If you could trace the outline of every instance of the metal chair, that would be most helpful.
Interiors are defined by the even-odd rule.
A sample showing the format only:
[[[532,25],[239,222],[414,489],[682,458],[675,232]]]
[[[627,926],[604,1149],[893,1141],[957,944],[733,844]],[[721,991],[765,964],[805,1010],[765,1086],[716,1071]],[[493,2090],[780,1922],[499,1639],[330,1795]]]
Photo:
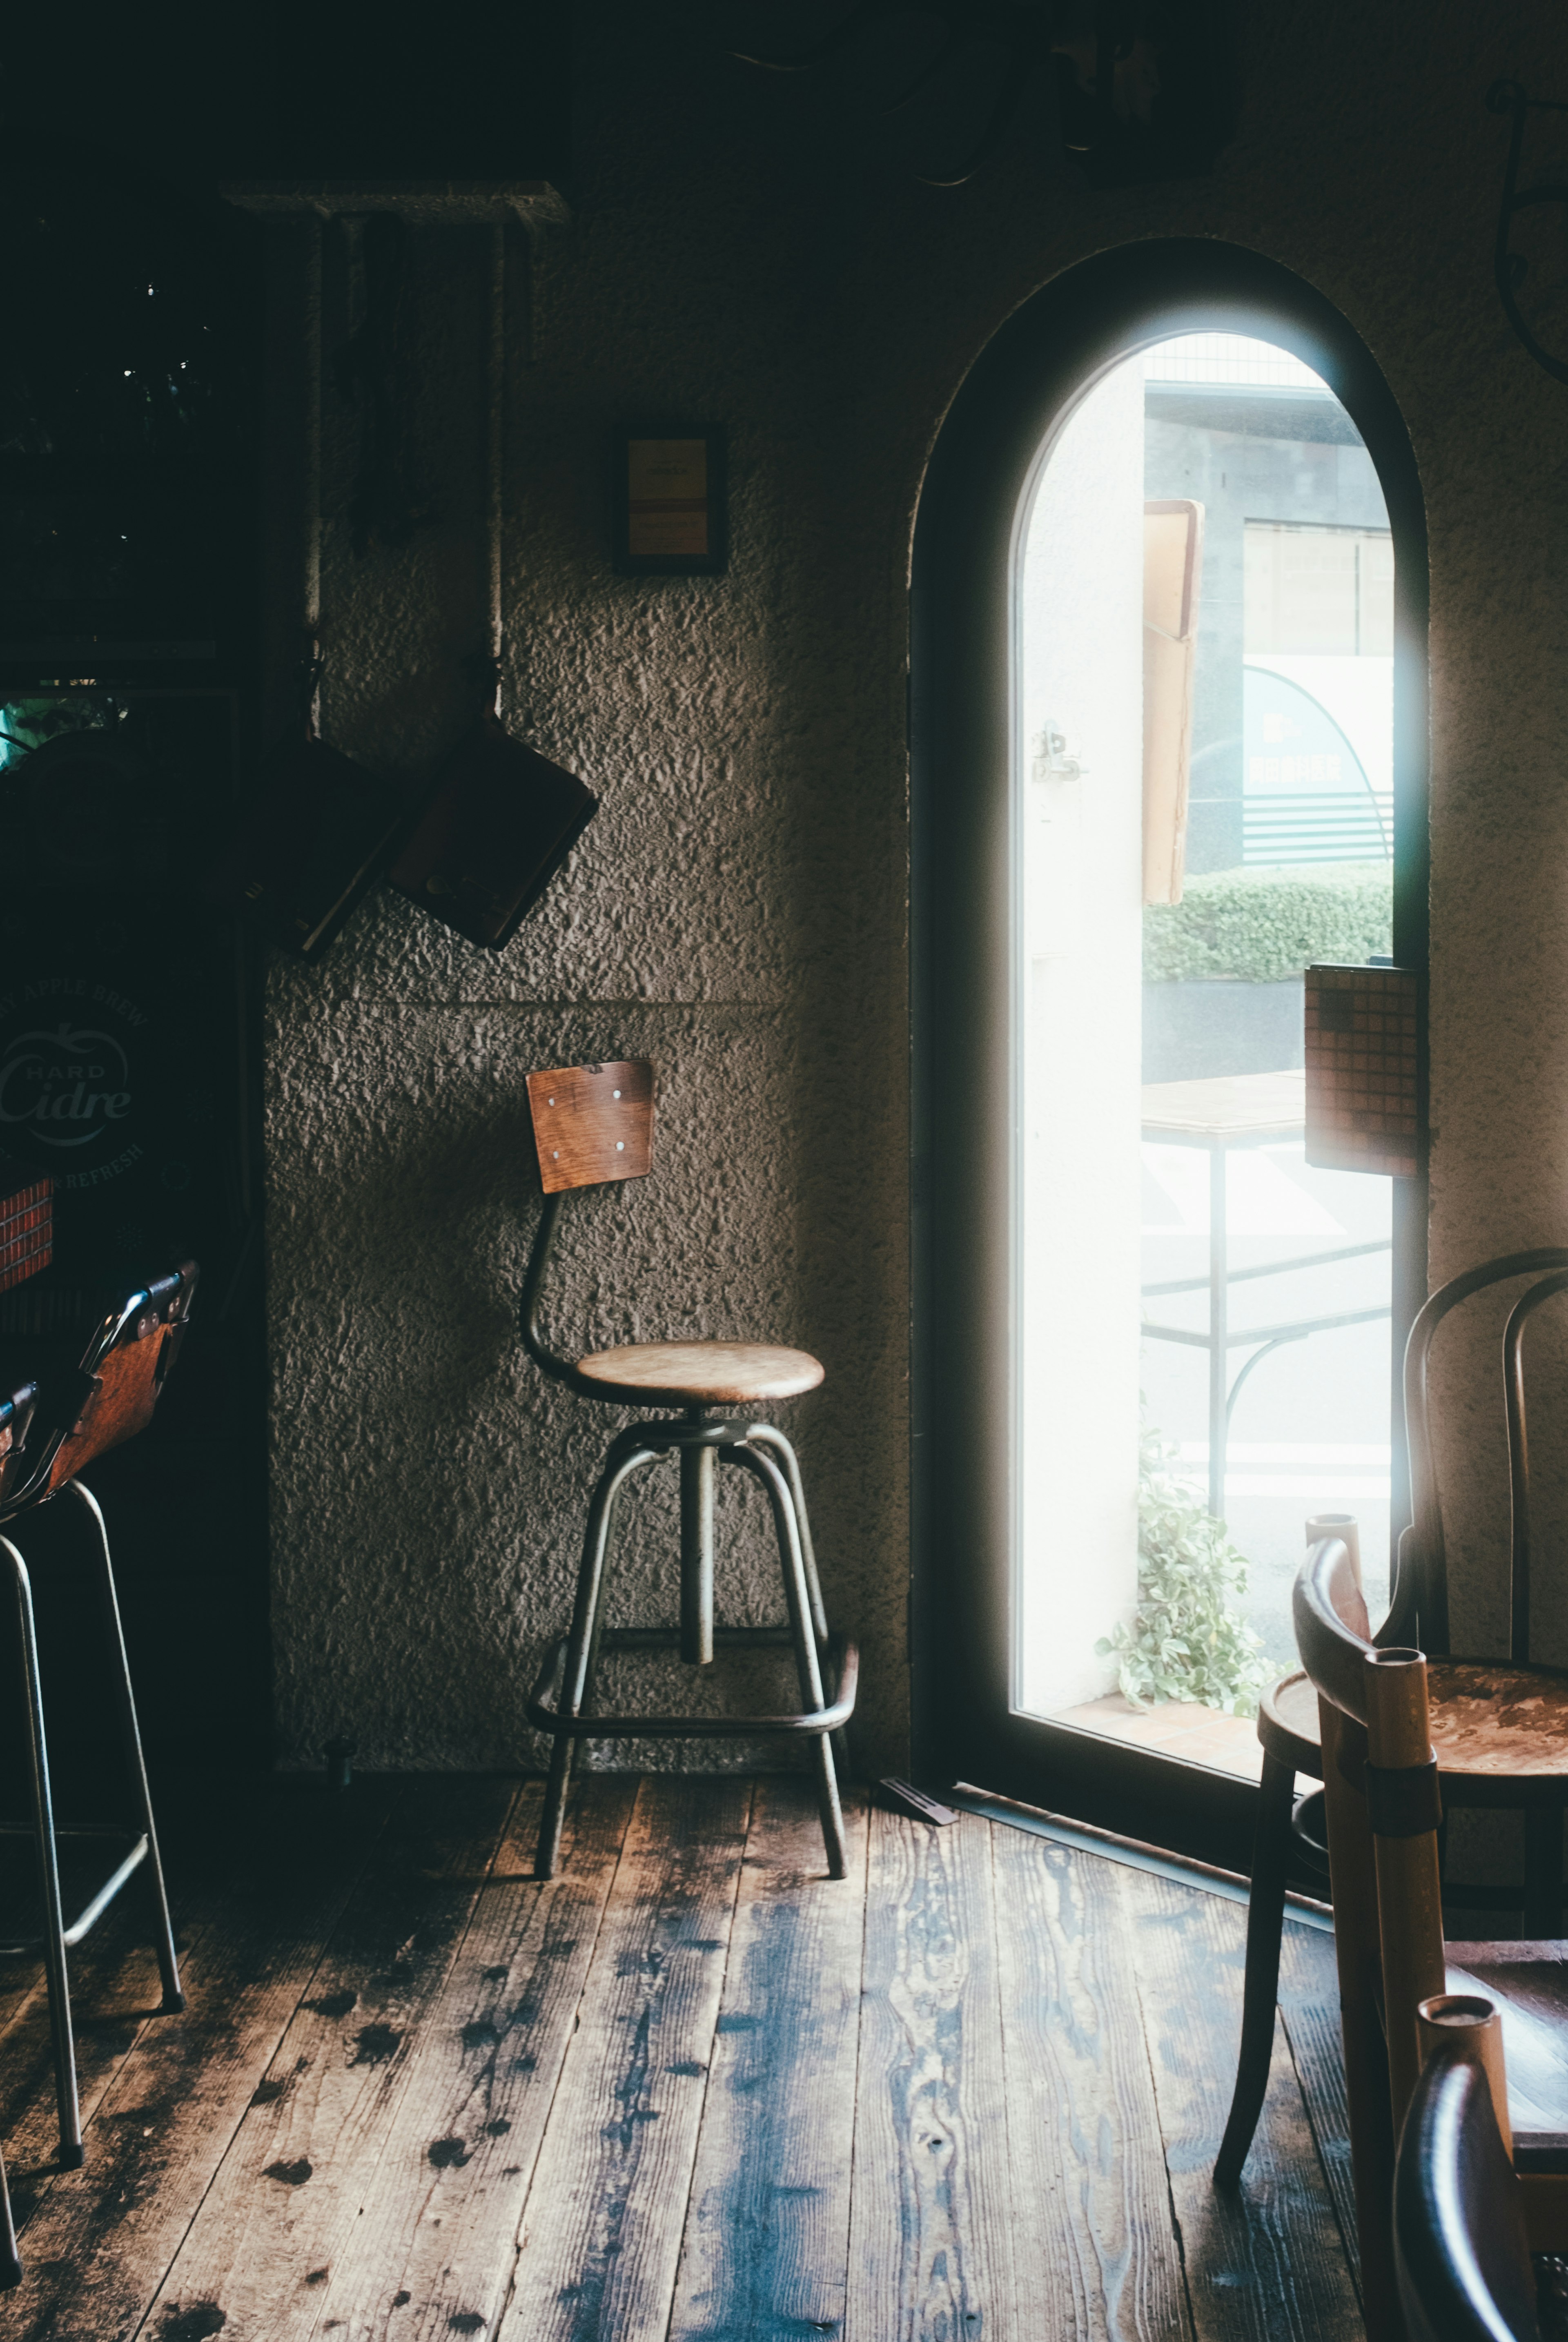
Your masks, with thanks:
[[[95,1457],[136,1435],[148,1424],[182,1340],[198,1276],[195,1264],[186,1265],[123,1296],[95,1326],[76,1364],[67,1354],[41,1363],[33,1382],[16,1385],[10,1401],[13,1424],[25,1406],[28,1415],[24,1439],[0,1456],[10,1471],[0,1484],[0,1531],[9,1530],[62,1492],[81,1506],[93,1523],[104,1623],[114,1668],[115,1695],[139,1830],[58,1827],[55,1819],[33,1594],[27,1566],[11,1536],[0,1533],[0,1551],[9,1565],[17,1608],[25,1687],[32,1817],[30,1824],[0,1832],[34,1837],[41,1876],[45,1925],[41,1933],[0,1942],[0,1955],[43,1954],[47,1982],[63,2164],[76,2168],[84,2160],[70,2009],[67,1952],[83,1939],[123,1887],[145,1864],[154,1902],[154,1936],[166,2014],[185,2007],[104,1516],[95,1497],[77,1476]],[[57,1843],[64,1837],[111,1840],[122,1848],[115,1867],[68,1926],[62,1903]],[[4,1348],[7,1364],[38,1348],[25,1338],[6,1337]]]
[[[629,1346],[569,1360],[552,1352],[538,1326],[541,1295],[566,1192],[646,1176],[651,1165],[654,1096],[654,1069],[646,1060],[562,1068],[530,1076],[527,1084],[544,1200],[525,1279],[519,1320],[525,1346],[540,1370],[587,1398],[614,1405],[681,1409],[675,1419],[639,1420],[615,1436],[592,1496],[571,1631],[553,1646],[526,1709],[531,1722],[552,1736],[552,1757],[535,1867],[540,1878],[554,1874],[574,1745],[579,1738],[792,1736],[809,1740],[830,1877],[847,1876],[846,1847],[832,1740],[854,1712],[858,1670],[856,1646],[828,1633],[798,1463],[790,1443],[775,1426],[732,1411],[801,1394],[822,1383],[824,1368],[807,1353],[764,1345],[700,1342]],[[711,1666],[716,1648],[794,1647],[802,1704],[798,1713],[754,1716],[599,1716],[590,1705],[601,1652],[677,1649],[688,1666]],[[681,1617],[679,1628],[604,1629],[602,1601],[618,1498],[634,1473],[672,1454],[679,1460],[681,1515]],[[760,1481],[770,1503],[782,1567],[788,1627],[714,1627],[714,1492],[718,1463],[736,1465]]]
[[[1446,1806],[1524,1809],[1523,1933],[1533,1938],[1557,1935],[1561,1924],[1563,1814],[1568,1804],[1568,1671],[1530,1660],[1530,1480],[1523,1369],[1523,1333],[1538,1307],[1568,1287],[1568,1249],[1551,1247],[1498,1257],[1455,1276],[1429,1297],[1412,1326],[1404,1361],[1405,1413],[1412,1469],[1414,1521],[1400,1539],[1393,1602],[1374,1639],[1381,1647],[1420,1642],[1434,1657],[1430,1677],[1433,1725]],[[1511,1646],[1508,1660],[1451,1658],[1442,1509],[1429,1409],[1428,1376],[1433,1339],[1441,1324],[1458,1305],[1494,1285],[1532,1277],[1504,1326],[1501,1354],[1509,1458],[1512,1525]],[[1239,2181],[1266,2091],[1272,2050],[1296,1773],[1323,1780],[1316,1696],[1307,1675],[1298,1671],[1281,1679],[1259,1704],[1258,1736],[1263,1753],[1249,1911],[1242,2037],[1234,2095],[1213,2177],[1223,2187]],[[1343,1536],[1347,1526],[1324,1516],[1307,1530]]]

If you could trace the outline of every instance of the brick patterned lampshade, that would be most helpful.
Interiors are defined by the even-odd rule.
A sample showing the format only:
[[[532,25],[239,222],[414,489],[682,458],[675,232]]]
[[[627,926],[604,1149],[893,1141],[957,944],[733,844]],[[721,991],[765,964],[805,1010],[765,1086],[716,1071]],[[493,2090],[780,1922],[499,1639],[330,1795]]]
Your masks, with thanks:
[[[1391,966],[1321,965],[1305,969],[1305,1160],[1313,1166],[1407,1176],[1420,1168],[1417,1096],[1419,982],[1413,972]]]
[[[46,1176],[22,1186],[0,1190],[0,1293],[10,1289],[49,1266],[52,1257],[53,1237],[52,1212],[53,1181]]]

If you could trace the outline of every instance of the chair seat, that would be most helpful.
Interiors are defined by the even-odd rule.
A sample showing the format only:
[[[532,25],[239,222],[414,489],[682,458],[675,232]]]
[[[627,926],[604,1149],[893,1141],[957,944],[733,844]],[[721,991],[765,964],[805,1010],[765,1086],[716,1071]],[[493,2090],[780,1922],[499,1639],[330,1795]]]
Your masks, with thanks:
[[[595,1382],[634,1393],[642,1402],[684,1405],[730,1405],[781,1399],[809,1391],[824,1381],[824,1368],[813,1356],[797,1350],[768,1345],[697,1342],[629,1346],[587,1356],[576,1361],[578,1373]]]
[[[1467,1780],[1568,1780],[1568,1671],[1505,1663],[1435,1659],[1429,1664],[1432,1737],[1441,1773],[1451,1787]],[[1312,1777],[1322,1778],[1316,1692],[1305,1673],[1300,1670],[1278,1681],[1260,1700],[1258,1739],[1268,1752]]]

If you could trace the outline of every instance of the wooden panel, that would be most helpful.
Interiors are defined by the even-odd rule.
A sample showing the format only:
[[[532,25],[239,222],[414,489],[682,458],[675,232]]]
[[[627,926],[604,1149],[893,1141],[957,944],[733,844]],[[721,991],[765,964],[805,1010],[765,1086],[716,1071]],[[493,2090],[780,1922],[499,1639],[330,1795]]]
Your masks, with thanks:
[[[864,1795],[844,1797],[849,1877],[831,1884],[823,1880],[821,1827],[814,1797],[804,1780],[774,1776],[757,1785],[714,2047],[669,2342],[711,2342],[714,2336],[746,2337],[746,2342],[788,2342],[813,2331],[841,2333],[845,2315],[854,2099],[845,2082],[856,2067],[868,1832]]]
[[[276,2337],[310,2331],[319,2294],[343,2246],[358,2227],[365,2190],[389,2140],[409,2057],[454,1959],[514,1801],[514,1785],[500,1779],[447,1779],[418,1780],[334,1929],[333,1938],[243,2116],[234,2143],[168,2272],[155,2315],[171,2320],[198,2304],[244,2331]]]
[[[1237,2191],[1216,2191],[1211,2177],[1228,2112],[1239,2042],[1245,1923],[1245,1907],[1221,1897],[1185,1889],[1148,1873],[1119,1870],[1164,2140],[1172,2206],[1180,2230],[1193,2332],[1199,2342],[1311,2342],[1359,2331],[1360,2306],[1287,2045],[1277,2031],[1269,2092],[1242,2185]]]
[[[635,1799],[634,1777],[590,1775],[579,1781],[567,1813],[560,1871],[546,1884],[531,1876],[543,1785],[526,1787],[461,1951],[410,2052],[392,2135],[364,2189],[361,2212],[314,2297],[315,2318],[299,2332],[378,2336],[394,2307],[397,2342],[443,2342],[453,2334],[492,2334],[511,2283],[522,2213]]]
[[[1178,903],[1183,889],[1197,609],[1202,575],[1203,506],[1188,499],[1145,503],[1144,526],[1144,703],[1143,838],[1144,900],[1147,903]]]
[[[752,1798],[749,1783],[713,1777],[674,1777],[644,1784],[584,1993],[581,2027],[568,2051],[528,2202],[514,2292],[498,2331],[498,2342],[664,2342]]]
[[[222,1927],[212,1930],[205,1957],[186,1968],[186,2012],[149,2023],[106,2091],[87,2133],[85,2169],[36,2177],[23,2243],[24,2262],[47,2280],[15,2296],[8,2342],[104,2341],[135,2332],[237,2127],[254,2088],[308,1985],[325,1937],[353,1888],[386,1814],[385,1791],[370,1783],[368,1797],[317,1801],[305,1830],[297,1798],[277,1797],[245,1845],[244,1867],[225,1896]]]
[[[529,1075],[527,1086],[543,1187],[546,1194],[644,1176],[650,1168],[654,1112],[654,1072],[649,1060],[566,1067]]]
[[[1015,2282],[1034,2332],[1092,2342],[1165,2342],[1184,2329],[1180,2251],[1171,2224],[1155,2101],[1117,1869],[1111,1863],[998,1826],[993,1834],[1012,2199],[1032,2208],[1014,2231]]]
[[[1009,2159],[989,1825],[969,1817],[941,1830],[875,1809],[872,1813],[846,2336],[855,2342],[882,2342],[882,2337],[1021,2336],[1035,2330],[1032,2315],[1015,2316],[1012,2246],[1017,2209]]]

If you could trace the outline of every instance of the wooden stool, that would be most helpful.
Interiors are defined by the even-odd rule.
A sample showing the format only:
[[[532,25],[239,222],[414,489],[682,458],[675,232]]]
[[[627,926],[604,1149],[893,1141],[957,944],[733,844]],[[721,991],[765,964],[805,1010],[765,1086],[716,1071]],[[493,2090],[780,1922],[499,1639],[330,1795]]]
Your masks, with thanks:
[[[84,2163],[70,2010],[67,1950],[83,1939],[127,1881],[145,1864],[152,1887],[154,1930],[165,2013],[185,2007],[105,1521],[95,1499],[76,1476],[94,1458],[146,1427],[180,1345],[198,1277],[195,1264],[186,1264],[146,1287],[136,1287],[117,1301],[94,1328],[76,1364],[75,1351],[50,1357],[48,1346],[24,1336],[5,1336],[0,1350],[0,1530],[8,1528],[64,1490],[83,1507],[94,1525],[105,1627],[115,1668],[115,1693],[139,1830],[59,1830],[55,1820],[31,1582],[23,1556],[8,1536],[0,1535],[0,1549],[10,1567],[17,1607],[24,1675],[32,1813],[31,1827],[0,1833],[34,1837],[43,1882],[44,1932],[0,1943],[3,1955],[44,1954],[55,2059],[62,2160],[68,2168]],[[74,1921],[65,1922],[57,1844],[62,1836],[115,1840],[123,1849],[114,1869]],[[34,1371],[31,1381],[17,1380],[23,1363]],[[5,1438],[22,1418],[22,1437]]]
[[[538,1326],[540,1297],[565,1192],[647,1175],[651,1163],[654,1093],[652,1064],[632,1061],[532,1074],[527,1085],[545,1201],[526,1275],[520,1316],[524,1344],[540,1369],[585,1397],[614,1405],[681,1408],[679,1418],[639,1421],[616,1435],[592,1496],[571,1631],[553,1646],[526,1709],[531,1722],[553,1736],[552,1759],[535,1866],[540,1878],[554,1876],[575,1741],[580,1738],[804,1736],[810,1740],[830,1877],[847,1876],[846,1848],[832,1739],[853,1713],[859,1669],[856,1646],[828,1633],[798,1462],[788,1440],[774,1426],[731,1412],[803,1393],[822,1383],[824,1368],[807,1353],[763,1345],[700,1342],[624,1346],[569,1361],[551,1352]],[[687,1665],[710,1666],[718,1648],[794,1647],[800,1689],[800,1711],[760,1716],[595,1716],[589,1709],[601,1651],[678,1648]],[[681,1621],[678,1628],[604,1630],[601,1606],[618,1497],[629,1477],[647,1464],[672,1454],[678,1457],[681,1497]],[[780,1554],[788,1627],[717,1628],[714,1617],[714,1519],[716,1466],[735,1464],[760,1481],[768,1497]],[[834,1681],[831,1701],[824,1691],[824,1668]]]

